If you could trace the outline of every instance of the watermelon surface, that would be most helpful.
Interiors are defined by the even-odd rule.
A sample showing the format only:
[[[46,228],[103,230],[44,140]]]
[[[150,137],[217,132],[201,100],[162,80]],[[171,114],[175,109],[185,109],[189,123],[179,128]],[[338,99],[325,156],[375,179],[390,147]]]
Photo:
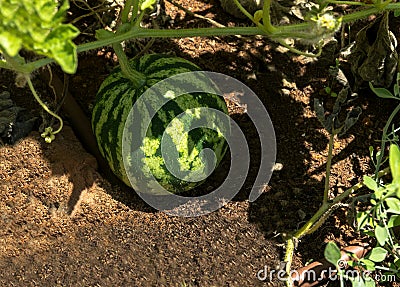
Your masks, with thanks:
[[[206,77],[196,73],[186,74],[163,85],[164,93],[155,93],[142,102],[138,100],[149,88],[163,80],[182,73],[200,71],[199,67],[185,59],[157,54],[152,54],[129,62],[131,67],[145,76],[146,80],[144,84],[137,88],[123,74],[119,66],[103,82],[98,92],[92,115],[92,127],[101,153],[108,162],[111,169],[124,183],[138,191],[151,189],[155,179],[161,186],[170,192],[177,193],[189,190],[201,184],[204,180],[220,162],[227,150],[227,145],[224,137],[229,129],[227,122],[223,123],[212,113],[207,112],[208,109],[214,109],[227,115],[227,107],[223,98],[218,95],[218,91],[213,82]],[[202,152],[206,149],[211,149],[215,154],[212,165],[206,161]],[[123,137],[130,142],[129,154],[123,153]],[[161,146],[163,134],[166,140],[167,148]],[[207,128],[202,128],[197,125],[200,119]],[[136,113],[130,113],[134,104],[136,108]],[[169,100],[166,104],[159,106],[165,99]],[[211,93],[199,92],[211,90],[216,92]],[[188,90],[197,92],[189,93],[183,93]],[[144,125],[147,120],[151,125]],[[171,163],[174,167],[171,174]],[[164,153],[165,149],[171,152]]]

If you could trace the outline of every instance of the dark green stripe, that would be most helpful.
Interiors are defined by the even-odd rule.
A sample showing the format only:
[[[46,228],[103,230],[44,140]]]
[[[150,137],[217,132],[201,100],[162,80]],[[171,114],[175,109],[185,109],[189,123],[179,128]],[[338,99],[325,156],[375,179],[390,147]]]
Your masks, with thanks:
[[[222,96],[220,96],[212,94],[198,93],[194,93],[193,96],[199,104],[201,106],[207,107],[214,108],[225,113],[227,113],[226,105],[224,101]]]
[[[160,54],[149,54],[144,56],[139,60],[141,61],[136,61],[136,66],[140,72],[145,72],[147,68],[160,59],[164,59],[168,58],[168,56]],[[133,60],[132,62],[134,63]]]
[[[185,111],[174,101],[170,101],[164,105],[161,110],[161,111],[156,114],[153,118],[151,122],[152,124],[151,129],[151,133],[156,136],[161,136],[168,124],[178,115]],[[167,121],[167,122],[162,121],[159,116],[159,113],[163,111],[169,111],[166,113]],[[151,111],[155,109],[149,105],[147,105],[147,108]]]
[[[106,97],[105,104],[100,106],[102,110],[99,118],[96,113],[93,121],[99,121],[93,123],[95,127],[96,136],[102,147],[101,150],[103,155],[108,161],[110,166],[116,174],[118,176],[122,176],[119,165],[121,164],[121,158],[118,158],[118,150],[120,150],[121,145],[118,141],[122,141],[122,132],[119,136],[119,131],[123,118],[125,102],[132,102],[131,99],[133,91],[126,87],[124,93],[118,94],[108,93],[104,93],[103,96]],[[99,122],[101,117],[105,117],[105,121],[103,123]],[[120,89],[121,93],[124,90]],[[99,124],[103,124],[100,127]]]
[[[167,71],[171,76],[177,74],[181,73],[185,71],[189,72],[192,71],[199,71],[200,69],[192,64],[188,62],[183,62],[179,63],[175,62],[167,63],[162,63],[162,60],[159,61],[161,62],[159,65],[155,64],[152,65],[145,70],[145,74],[150,76],[154,74],[158,73],[162,71]]]
[[[121,100],[121,97],[130,92],[130,86],[123,82],[118,87],[120,94],[116,94],[114,90],[109,90],[103,89],[98,93],[99,99],[96,104],[92,118],[92,123],[95,125],[102,125],[102,117],[108,120],[109,116],[109,112],[119,105],[119,101]],[[94,129],[94,130],[96,134],[96,129]],[[109,85],[116,86],[111,84]]]
[[[219,91],[212,86],[195,76],[191,75],[186,75],[183,77],[177,77],[168,79],[168,87],[166,84],[162,86],[163,91],[164,90],[172,90],[176,91],[176,95],[178,92],[197,91],[202,91],[200,92],[208,91],[212,91],[216,93]],[[150,78],[153,79],[157,77],[155,77]]]
[[[96,96],[96,101],[108,100],[105,98],[105,94],[109,94],[116,93],[117,90],[122,89],[123,89],[125,93],[126,89],[132,88],[133,87],[129,85],[129,80],[120,77],[116,79],[117,80],[111,82],[106,85],[102,85],[99,90]]]

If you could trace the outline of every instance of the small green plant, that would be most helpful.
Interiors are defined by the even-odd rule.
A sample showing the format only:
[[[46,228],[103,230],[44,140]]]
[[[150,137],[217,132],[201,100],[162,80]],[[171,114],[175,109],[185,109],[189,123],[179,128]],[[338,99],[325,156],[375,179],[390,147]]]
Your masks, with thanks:
[[[400,151],[398,147],[398,138],[396,134],[397,129],[392,123],[394,118],[400,109],[400,103],[395,107],[385,125],[381,141],[381,150],[374,156],[373,148],[370,147],[371,158],[376,170],[373,177],[364,175],[362,182],[355,185],[333,199],[329,200],[329,180],[334,136],[344,134],[356,121],[361,112],[359,108],[352,109],[347,114],[346,118],[342,123],[338,119],[341,105],[345,103],[348,89],[344,87],[337,97],[331,114],[327,116],[321,103],[316,99],[314,106],[317,117],[326,130],[330,131],[323,203],[321,207],[310,220],[287,240],[286,247],[285,262],[287,262],[286,269],[289,275],[292,257],[296,244],[301,237],[317,230],[328,217],[335,208],[342,206],[341,202],[353,194],[357,190],[364,186],[373,191],[366,196],[370,199],[371,206],[366,210],[358,212],[357,217],[358,229],[377,240],[377,246],[373,248],[365,258],[358,258],[350,254],[353,259],[348,262],[349,266],[356,267],[369,272],[376,271],[380,268],[384,268],[384,276],[393,275],[399,276],[400,264],[400,246],[394,230],[400,223]],[[337,265],[341,258],[340,249],[331,241],[325,248],[325,258],[336,267],[342,286],[345,279],[351,280],[353,286],[368,287],[375,286],[375,282],[370,278],[345,276],[344,269]],[[398,73],[394,87],[393,94],[385,88],[376,88],[370,83],[371,89],[379,98],[400,100],[399,87],[400,73]],[[390,142],[389,167],[383,168],[385,147]],[[392,176],[392,183],[383,184],[381,178],[390,172]],[[380,267],[375,264],[384,262],[389,262],[386,267]],[[351,200],[353,204],[359,199],[355,195]],[[292,287],[292,281],[288,280],[287,285]],[[391,125],[392,131],[388,132]],[[388,254],[390,260],[386,259]]]
[[[340,250],[335,243],[329,242],[325,249],[325,258],[330,262],[335,265],[342,286],[344,286],[344,280],[348,280],[352,282],[352,286],[363,287],[372,287],[376,286],[375,281],[388,282],[393,282],[400,277],[400,245],[395,233],[395,228],[400,226],[400,148],[394,144],[390,145],[389,161],[390,169],[392,177],[392,181],[383,185],[376,182],[372,177],[364,176],[364,185],[372,191],[370,198],[370,207],[357,213],[357,225],[359,230],[376,239],[376,246],[363,258],[358,258],[353,254],[349,254],[351,259],[343,264],[353,268],[358,272],[346,272],[346,269],[338,265],[342,258]]]
[[[365,186],[373,192],[366,194],[370,201],[370,206],[365,210],[357,212],[357,224],[358,230],[376,239],[377,245],[363,258],[358,258],[353,254],[349,254],[351,260],[346,263],[346,265],[356,268],[357,272],[347,273],[343,266],[339,266],[342,257],[339,247],[333,242],[329,242],[326,247],[324,254],[326,259],[336,267],[341,286],[344,286],[344,280],[348,280],[352,282],[352,286],[363,287],[372,287],[376,286],[374,279],[381,279],[381,281],[390,280],[394,281],[395,276],[400,279],[400,247],[398,238],[396,236],[395,230],[400,224],[400,153],[398,137],[395,135],[399,128],[392,124],[394,118],[400,109],[400,104],[395,107],[384,127],[381,142],[381,150],[374,155],[374,149],[370,147],[371,158],[376,170],[373,177],[365,175],[363,178],[363,182],[356,185],[333,200],[334,202],[344,194],[351,191],[347,196],[351,194],[356,189]],[[371,90],[380,98],[396,100],[400,100],[399,88],[400,72],[396,78],[393,93],[383,88],[376,88],[370,83]],[[316,101],[315,108],[318,117],[326,129],[331,127],[324,116],[324,111],[320,106],[319,101]],[[384,151],[387,143],[390,143],[390,147],[388,159],[389,163],[389,168],[382,169],[385,155]],[[392,177],[392,182],[384,184],[381,179],[383,175],[387,174],[389,169]],[[333,109],[337,111],[337,107],[336,103],[342,102],[340,93]],[[329,152],[327,167],[327,178],[329,175],[328,170],[330,153]],[[356,196],[352,198],[353,204],[357,201],[358,197]],[[392,131],[388,132],[390,126],[392,126]],[[365,198],[365,195],[359,197]],[[375,277],[371,277],[373,273]]]
[[[317,98],[314,103],[314,107],[317,117],[323,126],[330,134],[328,146],[328,153],[326,167],[325,185],[322,204],[319,209],[310,220],[305,223],[300,229],[296,231],[286,239],[286,251],[284,259],[286,266],[286,273],[290,275],[293,253],[300,239],[306,235],[310,234],[317,230],[326,220],[334,210],[344,205],[342,201],[348,198],[350,195],[363,186],[363,183],[359,183],[331,200],[329,193],[330,189],[329,181],[331,170],[331,165],[333,154],[333,149],[335,137],[344,135],[357,121],[361,113],[361,108],[357,107],[352,109],[346,113],[346,119],[341,121],[339,118],[341,114],[343,105],[345,104],[348,94],[349,88],[345,87],[337,95],[333,109],[331,113],[327,115],[321,102]],[[290,279],[286,281],[288,286],[292,286],[294,283]]]
[[[357,212],[357,226],[359,230],[376,239],[376,246],[367,254],[366,258],[350,262],[351,266],[361,267],[365,270],[379,272],[383,279],[392,278],[400,279],[400,244],[398,238],[398,226],[400,226],[400,153],[398,136],[395,134],[400,128],[392,123],[400,108],[400,102],[394,109],[384,127],[381,142],[380,151],[376,153],[374,158],[373,148],[370,148],[371,157],[375,166],[375,173],[373,177],[364,175],[364,184],[371,191],[370,196],[370,206],[365,210]],[[400,74],[398,72],[392,93],[386,89],[382,88],[376,88],[370,83],[371,90],[380,98],[395,100],[400,101],[399,83],[400,79]],[[377,175],[385,162],[388,158],[392,181],[384,183]],[[385,147],[389,144],[390,146],[388,157],[385,157]],[[378,263],[385,266],[379,266],[375,263]],[[366,286],[376,286],[371,284]]]

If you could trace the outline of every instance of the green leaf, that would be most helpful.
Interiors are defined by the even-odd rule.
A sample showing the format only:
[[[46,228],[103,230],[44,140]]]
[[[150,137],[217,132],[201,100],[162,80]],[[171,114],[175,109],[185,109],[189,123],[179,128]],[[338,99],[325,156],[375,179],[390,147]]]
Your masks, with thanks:
[[[371,237],[374,237],[375,236],[374,232],[370,231],[364,231],[365,234]],[[369,224],[372,226],[373,226],[375,225]]]
[[[395,183],[400,183],[400,151],[398,146],[394,144],[391,144],[389,152],[389,163],[392,176],[394,184]]]
[[[388,251],[381,247],[376,247],[371,250],[372,251],[368,254],[367,258],[375,262],[381,262],[386,259],[387,252]]]
[[[368,176],[364,175],[363,179],[363,183],[371,190],[376,191],[378,190],[378,186],[375,180]]]
[[[387,224],[388,226],[388,228],[392,228],[396,226],[400,226],[400,215],[392,215],[389,220]]]
[[[52,49],[54,56],[55,61],[60,65],[62,69],[65,73],[74,74],[76,71],[78,63],[77,53],[76,50],[76,46],[72,43],[68,43],[68,42],[63,45],[61,45],[57,46]]]
[[[53,22],[54,21],[61,23],[64,19],[64,17],[70,7],[69,2],[67,1],[62,1],[62,5],[60,6],[59,7],[56,13],[53,18]]]
[[[347,262],[348,266],[350,267],[354,267],[359,266],[359,263],[357,261],[353,261],[351,260]]]
[[[385,226],[377,225],[375,228],[375,236],[377,239],[378,243],[382,246],[384,246],[386,242],[387,241],[389,236],[387,228]]]
[[[399,86],[397,83],[395,84],[393,90],[394,88],[394,94],[395,96],[399,96],[400,95],[400,91]]]
[[[0,46],[3,51],[3,48],[5,52],[12,57],[16,56],[21,48],[22,44],[22,40],[11,33],[7,31],[1,31],[0,34]]]
[[[323,106],[321,102],[316,98],[315,100],[314,98],[314,108],[317,118],[326,130],[331,131],[331,125],[328,121],[325,116],[325,111]]]
[[[343,124],[342,129],[339,134],[339,136],[341,136],[345,134],[358,120],[362,112],[362,109],[359,107],[355,107],[348,112],[345,120]]]
[[[50,34],[47,38],[47,45],[44,47],[48,47],[51,54],[58,64],[60,65],[64,72],[72,74],[76,72],[77,64],[77,56],[76,47],[74,43],[70,40],[66,40],[74,37],[80,33],[74,26],[70,25],[62,25],[50,33]]]
[[[330,87],[328,86],[326,86],[325,89],[325,91],[328,95],[331,94],[332,91]]]
[[[400,259],[396,259],[394,262],[394,265],[398,268],[400,268]],[[396,269],[395,267],[394,269]]]
[[[39,18],[45,22],[53,21],[51,20],[53,19],[55,12],[54,5],[51,4],[53,3],[48,2],[46,3],[42,3],[44,4],[40,6],[42,7],[36,7],[38,8],[37,11]]]
[[[24,48],[44,56],[52,58],[58,63],[65,72],[72,73],[76,71],[77,63],[77,56],[76,47],[72,40],[79,34],[79,30],[71,24],[63,24],[64,19],[69,6],[68,0],[59,1],[49,0],[39,0],[35,1],[27,0],[0,0],[0,50],[8,54],[12,57],[17,56],[20,49]]]
[[[156,0],[144,0],[141,4],[140,9],[143,11],[147,9],[153,9],[153,6],[156,2]]]
[[[397,198],[393,197],[389,197],[384,200],[389,208],[387,211],[388,212],[396,214],[400,214],[400,200]]]
[[[369,146],[369,149],[370,157],[374,165],[376,165],[374,154],[374,148],[371,146]]]
[[[333,242],[328,242],[325,248],[324,253],[325,259],[331,263],[335,266],[337,266],[338,262],[341,258],[341,253],[339,247]]]
[[[396,99],[398,100],[400,98],[395,97],[391,92],[384,88],[376,88],[371,84],[373,83],[369,82],[369,85],[371,89],[377,96],[381,98],[392,99]]]
[[[366,270],[370,271],[374,271],[375,269],[375,263],[372,261],[368,259],[364,258],[363,257],[360,261],[363,263],[366,269]]]

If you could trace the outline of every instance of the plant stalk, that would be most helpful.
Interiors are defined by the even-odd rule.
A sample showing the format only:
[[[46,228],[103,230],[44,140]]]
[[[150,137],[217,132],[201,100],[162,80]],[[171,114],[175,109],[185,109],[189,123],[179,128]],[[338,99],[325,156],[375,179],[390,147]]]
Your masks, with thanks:
[[[62,130],[63,126],[63,122],[62,118],[50,110],[45,103],[41,100],[34,87],[29,74],[24,74],[24,76],[27,81],[29,87],[33,95],[36,100],[44,110],[52,116],[56,118],[60,123],[60,125],[58,129],[56,131],[52,132],[50,132],[54,135],[58,133]]]
[[[334,138],[335,134],[333,133],[330,134],[330,135],[328,147],[328,152],[326,168],[326,172],[324,189],[323,204],[323,206],[327,204],[329,199],[329,191],[330,187],[329,183],[331,170],[332,157],[334,142]]]
[[[363,6],[374,6],[374,4],[367,4],[363,2],[349,1],[344,1],[340,0],[336,1],[337,0],[328,1],[330,0],[323,2],[326,3],[340,5],[346,5]]]
[[[286,262],[285,271],[290,276],[291,266],[295,249],[295,244],[298,240],[304,236],[309,234],[316,230],[314,227],[316,223],[320,225],[324,222],[320,220],[332,207],[348,197],[352,194],[357,190],[364,186],[364,182],[360,182],[353,186],[342,193],[333,199],[331,203],[322,204],[322,205],[309,221],[302,226],[295,234],[286,240],[286,250],[284,260]],[[382,177],[390,172],[390,168],[388,167],[378,172],[378,177]],[[287,287],[291,287],[293,286],[291,278],[289,278],[286,282]]]
[[[254,19],[252,15],[244,8],[238,0],[233,0],[233,1],[235,4],[239,9],[245,16],[253,21],[254,21]]]
[[[124,8],[122,9],[121,16],[121,22],[124,24],[129,22],[129,14],[134,6],[132,6],[136,4],[137,7],[138,3],[133,3],[139,1],[131,0],[126,0],[124,4]],[[132,14],[132,18],[136,16]]]
[[[116,43],[112,45],[112,46],[118,58],[118,62],[119,62],[121,69],[126,78],[128,78],[132,83],[135,89],[137,89],[141,87],[146,83],[146,79],[145,75],[135,70],[130,67],[128,59],[125,53],[121,44],[120,43]]]
[[[136,19],[137,16],[140,8],[139,5],[139,0],[133,0],[132,18],[131,24],[133,20]]]
[[[277,28],[274,27],[271,22],[270,12],[271,10],[271,0],[265,0],[263,6],[263,24],[267,32],[271,33],[272,34],[277,31]]]
[[[260,27],[232,27],[216,28],[176,29],[172,30],[164,29],[148,29],[137,27],[114,37],[99,40],[89,43],[82,44],[77,47],[77,53],[96,49],[116,43],[120,43],[125,40],[137,38],[165,38],[202,37],[217,36],[252,35],[262,35],[267,36],[273,39],[292,38],[311,37],[306,31],[310,24],[308,21],[303,23],[284,26],[274,26],[275,29],[272,34],[267,32]],[[388,11],[400,9],[400,3],[389,3],[382,10],[374,6],[366,9],[342,16],[342,23],[347,23],[355,21],[383,11]],[[39,68],[54,62],[54,60],[49,58],[45,58],[32,62],[28,63],[20,67],[12,67],[4,61],[0,61],[0,68],[8,69],[23,73],[30,73]]]

